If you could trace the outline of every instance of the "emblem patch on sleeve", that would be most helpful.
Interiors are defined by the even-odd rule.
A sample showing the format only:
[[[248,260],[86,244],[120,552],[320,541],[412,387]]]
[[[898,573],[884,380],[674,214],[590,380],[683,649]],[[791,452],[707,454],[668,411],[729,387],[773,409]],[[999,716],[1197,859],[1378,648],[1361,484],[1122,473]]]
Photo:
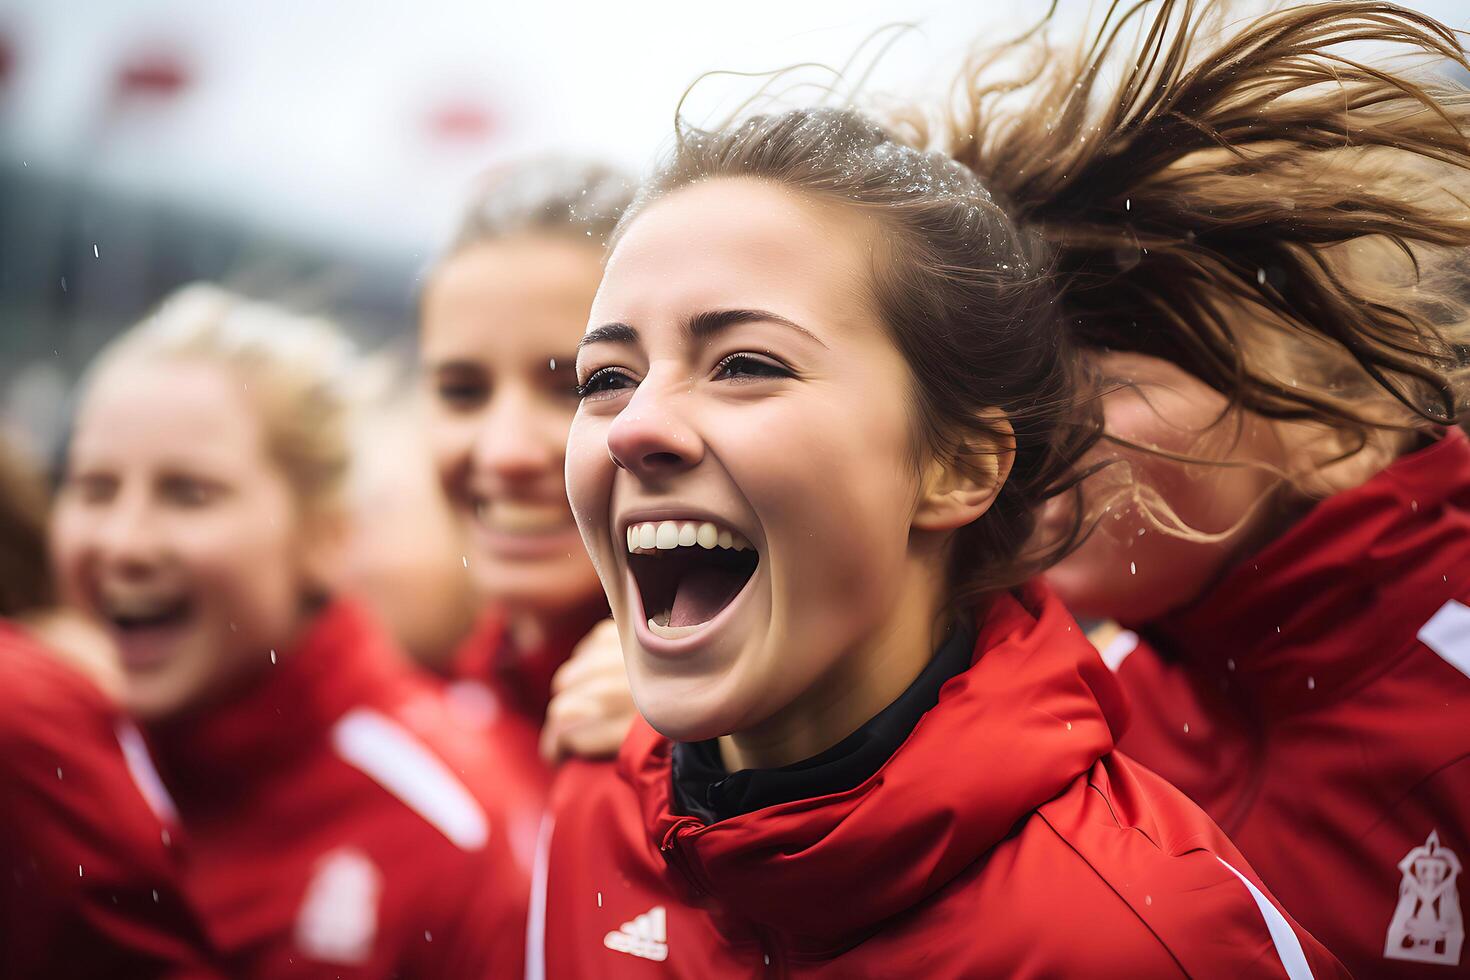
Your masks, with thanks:
[[[1437,831],[1431,831],[1424,845],[1413,848],[1398,865],[1403,877],[1400,885],[1398,902],[1387,933],[1384,950],[1385,958],[1451,966],[1459,964],[1464,940],[1464,925],[1458,891],[1458,879],[1461,869],[1460,861],[1454,852],[1440,845]]]

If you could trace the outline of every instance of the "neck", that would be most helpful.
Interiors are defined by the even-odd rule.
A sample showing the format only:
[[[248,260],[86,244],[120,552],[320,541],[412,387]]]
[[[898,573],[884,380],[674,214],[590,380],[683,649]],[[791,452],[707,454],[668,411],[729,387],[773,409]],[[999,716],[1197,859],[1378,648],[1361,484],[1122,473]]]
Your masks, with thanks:
[[[806,760],[837,744],[894,702],[915,680],[932,658],[946,625],[939,614],[944,604],[944,581],[923,564],[910,559],[908,583],[885,622],[838,656],[832,668],[817,678],[801,696],[759,725],[720,739],[721,756],[727,770],[775,768]]]
[[[606,605],[600,597],[574,609],[551,612],[525,608],[504,610],[507,637],[512,650],[517,654],[531,654],[553,645],[570,649],[597,623],[608,616]]]

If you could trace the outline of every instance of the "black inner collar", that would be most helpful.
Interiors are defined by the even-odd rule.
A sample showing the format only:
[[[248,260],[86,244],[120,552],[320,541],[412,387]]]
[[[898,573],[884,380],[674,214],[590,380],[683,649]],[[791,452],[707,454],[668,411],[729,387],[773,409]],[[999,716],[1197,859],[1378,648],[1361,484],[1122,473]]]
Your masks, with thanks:
[[[936,704],[941,686],[970,667],[975,639],[974,630],[964,623],[952,629],[924,670],[894,702],[839,743],[810,759],[773,769],[748,769],[730,773],[723,767],[717,739],[693,743],[674,743],[672,754],[673,807],[678,812],[710,823],[778,804],[834,794],[855,788],[877,772],[907,738],[924,714]]]

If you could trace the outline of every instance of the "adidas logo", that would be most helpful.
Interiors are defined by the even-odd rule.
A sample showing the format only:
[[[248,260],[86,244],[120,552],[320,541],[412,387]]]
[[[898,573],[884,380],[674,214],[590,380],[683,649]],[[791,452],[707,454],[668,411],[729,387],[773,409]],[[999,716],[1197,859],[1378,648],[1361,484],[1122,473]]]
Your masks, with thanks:
[[[667,959],[669,950],[667,942],[665,906],[659,905],[623,924],[617,930],[609,931],[604,938],[604,945],[609,949],[630,954],[638,957],[661,962]]]

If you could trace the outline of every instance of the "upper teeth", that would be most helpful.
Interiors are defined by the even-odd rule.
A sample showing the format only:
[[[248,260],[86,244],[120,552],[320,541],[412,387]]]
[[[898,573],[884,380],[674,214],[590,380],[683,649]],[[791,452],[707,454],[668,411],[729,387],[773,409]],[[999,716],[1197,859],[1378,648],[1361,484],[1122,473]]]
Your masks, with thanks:
[[[722,528],[711,522],[675,521],[633,523],[626,528],[627,549],[634,554],[694,546],[710,549],[717,547],[739,551],[751,547],[748,541],[741,535],[728,529]]]
[[[104,598],[102,602],[108,615],[142,618],[159,614],[168,610],[178,601],[174,598],[127,595],[111,595]]]

